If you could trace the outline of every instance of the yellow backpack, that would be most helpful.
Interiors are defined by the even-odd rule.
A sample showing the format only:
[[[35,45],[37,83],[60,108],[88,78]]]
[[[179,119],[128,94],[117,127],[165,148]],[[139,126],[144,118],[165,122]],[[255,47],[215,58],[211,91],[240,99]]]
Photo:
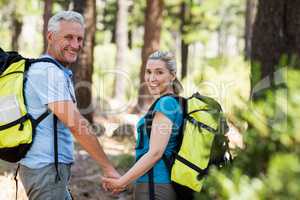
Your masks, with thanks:
[[[39,62],[50,62],[57,65],[51,58],[30,59],[24,58],[16,52],[4,52],[0,47],[0,159],[11,162],[17,162],[25,156],[31,145],[35,134],[35,128],[43,119],[47,117],[50,112],[48,110],[37,119],[33,119],[27,111],[25,102],[26,102],[24,95],[25,73],[29,68],[32,63]]]
[[[169,171],[172,182],[179,199],[193,199],[193,191],[200,192],[205,178],[208,173],[211,166],[215,166],[220,168],[232,161],[232,158],[229,149],[229,141],[226,135],[228,130],[228,126],[221,107],[219,103],[212,98],[195,93],[191,97],[187,98],[172,95],[180,104],[182,108],[184,121],[182,126],[179,131],[178,141],[178,145],[170,159],[164,154],[162,158]],[[145,117],[147,134],[150,139],[152,121],[155,113],[153,111],[156,103],[160,99],[157,99],[152,105]],[[153,168],[147,172],[149,179],[150,200],[154,198],[155,194],[153,182]]]

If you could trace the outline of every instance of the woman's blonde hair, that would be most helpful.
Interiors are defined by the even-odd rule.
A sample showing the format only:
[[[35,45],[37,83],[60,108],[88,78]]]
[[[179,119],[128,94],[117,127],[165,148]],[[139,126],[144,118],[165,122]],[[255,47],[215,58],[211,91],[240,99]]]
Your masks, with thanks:
[[[175,94],[179,94],[183,89],[183,87],[179,80],[178,79],[176,75],[177,72],[176,61],[174,54],[168,51],[161,51],[160,50],[153,52],[148,58],[148,60],[161,60],[165,62],[168,70],[169,70],[169,72],[175,76],[175,80],[172,83],[172,87],[174,91]]]

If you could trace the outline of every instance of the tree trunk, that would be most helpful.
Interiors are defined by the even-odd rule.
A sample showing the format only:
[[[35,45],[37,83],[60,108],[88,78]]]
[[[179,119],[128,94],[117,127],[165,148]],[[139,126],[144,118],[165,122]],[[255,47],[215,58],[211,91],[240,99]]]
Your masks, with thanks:
[[[19,40],[22,29],[23,24],[22,22],[17,15],[15,11],[14,12],[12,16],[12,23],[11,21],[12,32],[11,43],[11,47],[13,51],[18,51],[19,49]]]
[[[48,22],[50,18],[52,15],[52,9],[53,1],[51,0],[45,0],[44,3],[44,7],[43,22],[44,20],[43,29],[43,45],[44,43],[43,49],[43,53],[45,53],[47,48],[47,32]]]
[[[144,77],[145,71],[145,67],[147,60],[148,57],[151,53],[160,48],[160,39],[161,29],[163,18],[162,14],[164,6],[164,4],[163,0],[147,0],[147,6],[145,15],[144,30],[144,44],[142,50],[142,62],[140,74],[140,84],[138,102],[138,111],[140,111],[145,108],[146,104],[150,103],[151,99],[150,97],[149,99],[149,93],[145,84]]]
[[[116,57],[116,68],[115,79],[114,92],[113,97],[120,102],[124,102],[125,100],[126,79],[127,71],[127,64],[126,64],[128,36],[128,29],[127,25],[128,23],[127,19],[128,13],[128,4],[127,0],[119,0],[117,1],[118,5],[117,17],[116,26],[116,44],[117,48]]]
[[[228,31],[226,26],[223,21],[217,31],[218,41],[218,55],[219,57],[223,57],[228,55]]]
[[[55,0],[55,2],[59,4],[62,8],[62,9],[67,10],[69,10],[71,3],[72,0]]]
[[[94,50],[95,39],[96,23],[96,0],[74,0],[74,10],[84,15],[85,21],[85,31],[84,46],[77,62],[72,67],[74,74],[76,94],[78,107],[81,113],[85,117],[91,122],[93,122],[93,111],[94,109],[92,103],[92,80],[93,68],[94,56],[93,58]]]
[[[132,49],[132,42],[133,44],[132,37],[132,30],[129,30],[128,33],[128,48],[131,49]]]
[[[257,2],[257,0],[247,0],[246,4],[246,8],[245,25],[245,58],[246,60],[250,59],[251,55],[251,45],[253,25],[255,18]]]
[[[183,38],[186,32],[185,30],[186,20],[186,15],[188,12],[188,10],[186,2],[182,2],[181,4],[180,15],[181,21],[180,27],[181,35],[181,66],[182,64],[181,73],[181,79],[185,78],[187,74],[188,56],[188,47],[189,45],[185,42],[184,38]]]
[[[299,23],[300,19],[300,1],[284,0],[259,0],[257,15],[253,28],[253,32],[251,58],[251,78],[252,76],[251,83],[252,89],[263,79],[267,80],[271,86],[275,84],[274,73],[279,67],[284,67],[293,62],[294,67],[300,67],[299,63],[300,49],[300,27]],[[283,55],[285,55],[287,59],[283,66],[279,66],[279,62]]]
[[[18,51],[19,49],[19,39],[22,29],[23,24],[22,19],[22,17],[18,8],[17,3],[19,2],[12,1],[11,4],[11,11],[9,11],[11,18],[10,26],[11,32],[11,42],[10,40],[11,45],[11,49],[14,51]]]

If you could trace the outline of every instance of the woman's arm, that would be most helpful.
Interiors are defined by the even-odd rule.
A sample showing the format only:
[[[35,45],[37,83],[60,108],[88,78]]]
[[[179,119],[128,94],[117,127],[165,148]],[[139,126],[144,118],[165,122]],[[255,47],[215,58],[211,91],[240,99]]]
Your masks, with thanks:
[[[153,121],[151,131],[150,142],[149,147],[149,151],[145,154],[136,162],[132,168],[119,179],[103,178],[103,181],[109,189],[113,189],[122,188],[126,187],[127,185],[146,173],[150,169],[154,166],[157,161],[161,158],[165,150],[172,132],[172,123],[170,119],[160,112],[156,112]]]

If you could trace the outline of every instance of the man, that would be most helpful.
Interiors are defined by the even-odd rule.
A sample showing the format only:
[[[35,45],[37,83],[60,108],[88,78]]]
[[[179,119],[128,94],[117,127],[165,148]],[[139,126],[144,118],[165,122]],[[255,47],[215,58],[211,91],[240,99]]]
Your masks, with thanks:
[[[112,177],[119,177],[118,173],[110,163],[105,154],[95,135],[89,131],[89,122],[81,116],[77,108],[76,109],[74,90],[71,79],[72,72],[66,67],[75,62],[83,45],[84,33],[84,21],[81,14],[71,11],[63,11],[58,13],[49,20],[47,37],[48,45],[46,54],[42,56],[53,59],[59,66],[49,62],[40,62],[32,64],[26,76],[25,89],[26,106],[32,117],[36,119],[49,108],[51,114],[44,119],[36,128],[36,134],[31,148],[28,152],[25,158],[20,161],[20,177],[30,200],[67,200],[72,199],[67,188],[70,175],[70,167],[73,162],[73,145],[72,134],[83,148],[87,151],[103,170],[105,176]],[[58,119],[57,125],[58,143],[58,168],[56,169],[54,162],[54,117],[54,113]]]

